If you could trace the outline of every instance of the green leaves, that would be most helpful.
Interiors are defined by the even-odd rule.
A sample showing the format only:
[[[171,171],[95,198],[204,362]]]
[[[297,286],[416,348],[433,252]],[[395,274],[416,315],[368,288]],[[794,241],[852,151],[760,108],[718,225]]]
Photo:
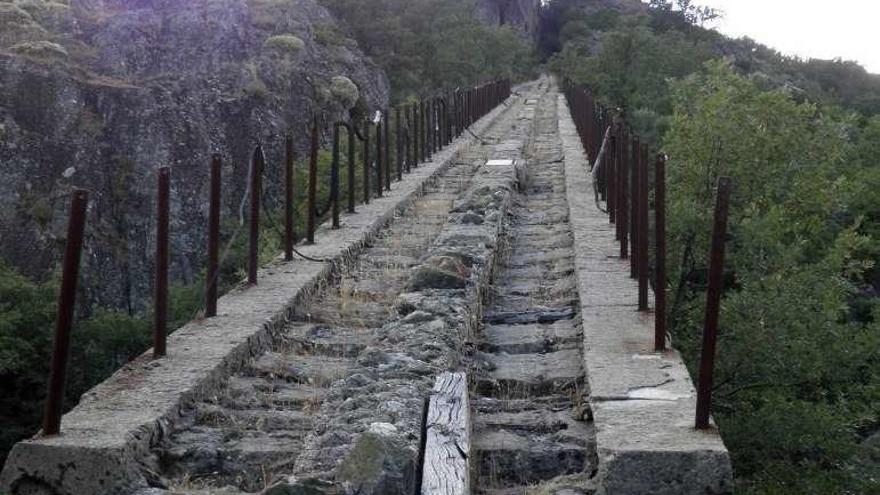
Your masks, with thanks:
[[[672,84],[673,116],[663,146],[672,158],[669,168],[669,237],[672,280],[686,280],[678,294],[673,331],[691,366],[697,365],[704,289],[696,276],[707,268],[715,183],[720,175],[732,176],[735,186],[731,211],[726,284],[716,377],[716,417],[732,453],[743,491],[755,493],[802,493],[822,486],[832,494],[860,484],[858,425],[880,423],[875,381],[880,377],[880,349],[876,327],[852,319],[851,304],[874,265],[876,241],[866,234],[878,231],[858,213],[868,200],[858,182],[867,172],[853,166],[854,145],[848,138],[856,131],[853,117],[843,112],[821,112],[815,105],[795,102],[782,91],[764,91],[722,62],[709,62],[704,70]]]
[[[488,79],[507,76],[517,79],[529,74],[536,64],[529,42],[508,26],[489,26],[478,19],[474,3],[464,0],[378,0],[367,2],[360,0],[323,0],[324,4],[338,17],[344,20],[363,50],[387,72],[391,83],[393,98],[398,102],[430,92],[462,86],[472,85]]]

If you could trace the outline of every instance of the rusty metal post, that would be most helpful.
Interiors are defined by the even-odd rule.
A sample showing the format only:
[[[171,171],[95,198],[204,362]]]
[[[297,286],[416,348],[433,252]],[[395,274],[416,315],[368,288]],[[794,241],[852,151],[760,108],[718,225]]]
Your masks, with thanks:
[[[428,131],[428,127],[427,106],[424,99],[420,103],[420,144],[421,162],[423,163],[428,161],[428,148],[427,143]]]
[[[259,261],[258,257],[259,249],[260,215],[262,184],[262,174],[264,166],[264,156],[261,146],[257,145],[254,151],[251,166],[250,189],[250,225],[248,275],[248,283],[253,285],[257,284],[257,273]]]
[[[420,122],[419,103],[417,102],[413,104],[413,109],[412,113],[413,117],[413,157],[412,166],[417,167],[420,160],[420,153],[419,149],[420,143]]]
[[[348,213],[356,213],[355,206],[355,188],[356,184],[355,171],[356,164],[355,163],[355,137],[354,126],[357,125],[353,123],[350,125],[345,125],[348,139],[348,160]]]
[[[208,232],[208,263],[206,277],[206,308],[205,313],[206,317],[214,317],[217,313],[217,306],[219,275],[220,216],[221,188],[221,171],[222,163],[220,154],[213,154],[210,170],[210,186]]]
[[[369,204],[371,192],[370,185],[370,129],[371,125],[368,117],[364,122],[364,132],[363,165],[363,200],[364,204]]]
[[[392,176],[391,167],[391,152],[390,135],[391,123],[389,111],[386,109],[383,114],[383,118],[385,123],[384,134],[384,144],[385,152],[384,169],[385,187],[386,191],[391,191],[391,174]]]
[[[698,385],[698,391],[696,411],[696,429],[708,429],[710,416],[715,356],[723,278],[731,182],[729,178],[721,177],[718,183],[711,250],[706,308]]]
[[[664,154],[658,154],[655,166],[655,196],[654,200],[655,214],[655,264],[655,351],[662,351],[666,350],[666,287],[667,283],[666,276],[666,208],[665,201],[666,197],[665,172],[666,159]]]
[[[284,256],[286,261],[293,261],[294,229],[294,150],[294,144],[292,135],[287,135],[285,142],[285,199],[284,203],[285,223]]]
[[[168,280],[169,258],[169,228],[170,206],[170,167],[161,167],[158,171],[156,248],[155,259],[153,342],[153,358],[160,358],[166,356],[167,325],[168,313]]]
[[[639,184],[640,156],[639,152],[640,146],[639,139],[634,137],[631,147],[631,173],[630,198],[632,204],[630,214],[630,240],[631,244],[630,269],[630,275],[632,279],[637,278],[639,262],[638,261],[639,252],[638,245],[638,232]]]
[[[405,169],[406,173],[411,173],[412,161],[412,122],[413,122],[411,108],[405,106],[404,110],[405,122],[406,120],[405,129]]]
[[[426,134],[425,132],[426,140],[426,161],[430,161],[432,156],[434,141],[434,136],[433,132],[434,128],[433,118],[434,120],[432,100],[429,98],[425,103]]]
[[[618,168],[619,172],[620,189],[619,202],[618,226],[620,233],[620,255],[621,259],[627,259],[629,256],[629,202],[628,198],[630,166],[629,161],[628,149],[629,137],[625,129],[620,140],[620,153],[621,163]]]
[[[639,310],[644,311],[648,310],[649,263],[649,193],[648,160],[647,145],[645,145],[641,152],[639,179],[639,235],[638,239],[639,255],[639,268],[638,273],[639,289],[638,300]]]
[[[336,123],[333,127],[332,155],[331,172],[330,195],[330,201],[332,205],[332,229],[336,229],[340,228],[339,188],[340,188],[339,180],[340,160],[340,140],[339,131],[340,125]]]
[[[383,194],[383,181],[384,183],[383,174],[383,148],[382,144],[383,140],[383,129],[384,123],[380,120],[376,125],[376,175],[377,179],[376,184],[376,197],[381,198]]]
[[[88,191],[76,190],[73,194],[71,205],[63,264],[62,280],[58,300],[58,305],[48,387],[48,395],[45,404],[42,431],[43,436],[56,435],[60,433],[67,368],[70,352],[70,339],[75,306],[75,302],[88,201]]]
[[[404,152],[403,145],[403,133],[404,129],[401,111],[400,107],[397,107],[395,111],[396,131],[396,169],[397,181],[402,181],[403,169]]]
[[[616,204],[617,186],[616,179],[618,162],[616,136],[613,129],[609,137],[608,147],[606,157],[608,160],[606,170],[607,170],[606,179],[606,202],[609,223],[615,224],[616,220]]]
[[[318,124],[317,117],[314,117],[310,135],[310,153],[308,179],[307,202],[307,244],[314,244],[315,240],[317,197],[316,199],[317,187],[317,173],[318,151]]]
[[[615,153],[616,159],[615,190],[614,194],[615,200],[615,220],[616,238],[621,246],[624,242],[624,238],[627,234],[623,229],[623,219],[621,218],[623,209],[623,188],[625,172],[625,157],[623,153],[624,131],[624,125],[621,123],[615,126]]]

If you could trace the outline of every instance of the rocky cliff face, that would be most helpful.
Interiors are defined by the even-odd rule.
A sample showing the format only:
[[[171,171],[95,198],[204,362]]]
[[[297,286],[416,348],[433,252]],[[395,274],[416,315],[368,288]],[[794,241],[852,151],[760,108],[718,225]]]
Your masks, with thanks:
[[[92,191],[82,282],[91,301],[135,310],[150,290],[156,168],[172,166],[172,266],[177,277],[192,278],[202,266],[207,195],[207,164],[212,151],[224,155],[224,217],[235,217],[243,194],[250,152],[257,141],[264,144],[268,160],[266,186],[270,195],[278,191],[284,134],[292,130],[300,149],[305,149],[307,124],[314,111],[331,120],[346,117],[353,106],[375,108],[388,102],[388,83],[385,74],[364,57],[353,41],[342,36],[332,16],[312,0],[70,0],[69,5],[42,0],[0,1],[0,257],[33,277],[43,275],[57,264],[63,243],[69,193],[76,186]]]
[[[503,25],[510,26],[527,36],[534,37],[539,27],[541,6],[541,0],[480,0],[479,5],[479,12],[485,22],[494,25]]]

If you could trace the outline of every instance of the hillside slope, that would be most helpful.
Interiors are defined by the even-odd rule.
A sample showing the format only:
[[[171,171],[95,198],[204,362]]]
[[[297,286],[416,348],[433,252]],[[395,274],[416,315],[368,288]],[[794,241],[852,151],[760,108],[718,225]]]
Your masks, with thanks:
[[[235,216],[244,189],[250,151],[256,142],[264,142],[270,163],[267,184],[270,196],[277,190],[278,163],[285,133],[292,130],[301,149],[305,147],[307,122],[315,111],[329,119],[344,118],[355,105],[377,107],[388,102],[388,82],[383,72],[362,55],[355,42],[340,35],[334,18],[313,0],[72,0],[70,5],[41,0],[0,1],[0,176],[0,256],[30,276],[41,277],[56,264],[63,238],[68,192],[76,186],[92,190],[83,282],[91,302],[132,309],[149,293],[153,191],[156,167],[172,166],[173,209],[172,264],[174,273],[186,280],[193,278],[201,266],[208,158],[215,150],[227,157],[224,170],[225,217]]]

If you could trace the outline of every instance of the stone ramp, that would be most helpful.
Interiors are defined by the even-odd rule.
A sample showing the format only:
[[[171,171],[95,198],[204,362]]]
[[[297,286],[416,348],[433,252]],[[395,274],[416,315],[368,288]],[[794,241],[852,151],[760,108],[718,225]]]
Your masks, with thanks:
[[[251,494],[288,477],[321,477],[321,472],[332,471],[371,423],[382,423],[402,431],[418,430],[419,425],[405,414],[410,409],[418,410],[427,390],[423,390],[434,371],[430,360],[397,352],[386,344],[386,334],[413,330],[426,345],[434,344],[429,324],[436,320],[402,322],[397,302],[424,254],[442,232],[455,202],[468,188],[484,161],[469,150],[429,185],[412,205],[396,214],[388,227],[377,234],[366,247],[316,294],[293,310],[292,322],[280,330],[277,344],[231,377],[232,389],[227,388],[197,403],[183,418],[184,427],[173,432],[158,448],[160,473],[172,491],[217,490],[229,486]],[[300,413],[308,427],[271,428],[279,411]],[[254,416],[250,422],[216,421],[207,411],[236,418],[244,409]],[[287,400],[290,395],[307,397],[298,404]],[[241,452],[243,445],[253,451]]]
[[[533,126],[524,152],[526,185],[515,200],[506,234],[508,239],[507,254],[496,269],[490,299],[477,340],[474,370],[475,395],[472,399],[474,424],[472,469],[476,482],[476,493],[496,495],[528,493],[582,495],[594,492],[590,477],[595,469],[595,435],[585,407],[587,398],[582,348],[582,335],[573,264],[573,243],[568,221],[561,150],[558,139],[555,90],[549,84],[534,105]]]

